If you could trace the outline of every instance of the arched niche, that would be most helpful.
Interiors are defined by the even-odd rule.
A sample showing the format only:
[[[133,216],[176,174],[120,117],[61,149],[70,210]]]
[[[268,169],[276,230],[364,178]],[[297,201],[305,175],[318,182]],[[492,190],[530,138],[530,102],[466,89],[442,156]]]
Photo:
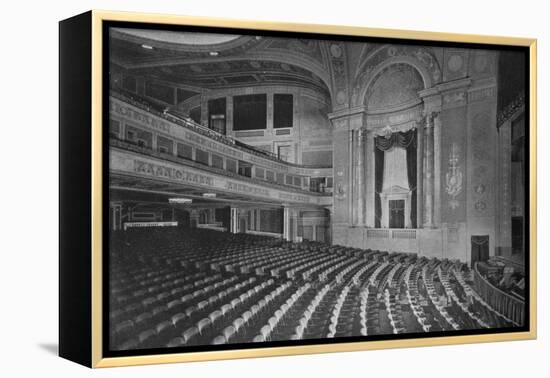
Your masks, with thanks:
[[[419,71],[412,66],[406,63],[394,63],[383,68],[378,74],[374,76],[370,84],[366,89],[364,99],[364,104],[366,105],[368,113],[387,113],[420,103],[418,92],[425,88],[425,83]]]
[[[364,100],[363,104],[367,113],[367,128],[371,129],[374,136],[387,139],[396,133],[415,133],[416,123],[424,107],[422,99],[418,93],[426,88],[426,80],[421,71],[411,64],[401,61],[396,61],[381,67],[369,82],[369,86],[364,89]],[[387,150],[374,154],[375,160],[381,159],[383,173],[377,176],[380,183],[375,185],[375,201],[379,219],[376,223],[382,228],[405,228],[418,227],[416,205],[419,200],[417,190],[418,173],[416,168],[417,157],[416,140],[412,146],[395,145]],[[413,171],[409,171],[410,165],[415,167]],[[398,154],[397,148],[402,149]]]
[[[395,46],[388,46],[378,50],[360,65],[357,71],[356,79],[354,81],[354,89],[357,93],[355,102],[358,105],[364,104],[367,99],[367,91],[380,77],[390,67],[400,64],[404,64],[410,66],[419,74],[422,79],[424,89],[430,88],[438,82],[441,78],[441,73],[437,61],[429,52],[419,48],[413,49],[404,47],[394,52]]]

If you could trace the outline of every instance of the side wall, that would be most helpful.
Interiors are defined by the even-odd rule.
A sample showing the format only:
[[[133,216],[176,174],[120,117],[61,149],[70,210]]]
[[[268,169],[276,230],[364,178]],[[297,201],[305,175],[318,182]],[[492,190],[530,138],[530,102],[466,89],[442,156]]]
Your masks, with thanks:
[[[91,199],[91,56],[91,11],[60,22],[59,27],[59,221],[59,356],[90,367],[91,365]]]

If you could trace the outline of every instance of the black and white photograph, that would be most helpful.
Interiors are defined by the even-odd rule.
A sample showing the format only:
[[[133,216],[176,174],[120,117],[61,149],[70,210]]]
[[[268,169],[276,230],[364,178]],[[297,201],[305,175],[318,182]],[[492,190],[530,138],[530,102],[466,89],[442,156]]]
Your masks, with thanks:
[[[104,354],[112,356],[257,347],[513,332],[529,329],[529,169],[528,54],[525,49],[504,46],[326,35],[115,23],[106,32],[103,94],[108,123],[104,127],[108,166],[105,208]]]

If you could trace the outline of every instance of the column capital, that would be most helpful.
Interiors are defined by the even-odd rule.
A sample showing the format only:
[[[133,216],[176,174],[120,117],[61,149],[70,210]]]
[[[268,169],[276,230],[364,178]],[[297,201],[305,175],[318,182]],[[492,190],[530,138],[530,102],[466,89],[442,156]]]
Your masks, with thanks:
[[[439,109],[427,109],[423,112],[423,116],[420,122],[423,122],[426,128],[429,127],[433,127],[433,125],[436,119],[440,116],[441,110]]]
[[[361,141],[365,141],[368,137],[374,135],[373,131],[369,129],[365,126],[364,126],[358,129],[357,128],[358,136],[361,140]]]
[[[417,129],[423,129],[426,125],[426,115],[424,111],[423,112],[422,114],[415,122]]]

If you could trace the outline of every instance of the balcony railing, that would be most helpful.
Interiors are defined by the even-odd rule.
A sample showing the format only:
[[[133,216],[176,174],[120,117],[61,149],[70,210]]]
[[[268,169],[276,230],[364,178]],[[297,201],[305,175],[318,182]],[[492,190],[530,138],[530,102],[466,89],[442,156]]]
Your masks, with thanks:
[[[518,325],[524,325],[525,307],[525,302],[493,286],[478,270],[478,263],[475,263],[473,271],[473,275],[475,290],[483,299],[488,304],[496,311],[511,320]]]
[[[225,176],[256,184],[284,190],[290,192],[313,195],[323,197],[328,197],[332,194],[319,193],[299,188],[295,186],[280,184],[276,182],[266,181],[246,176],[240,175],[237,173],[207,165],[191,160],[176,156],[172,154],[159,152],[147,147],[143,147],[136,144],[131,143],[127,141],[111,137],[109,141],[111,147],[115,147],[121,149],[161,159],[175,163],[190,166],[216,174]]]

